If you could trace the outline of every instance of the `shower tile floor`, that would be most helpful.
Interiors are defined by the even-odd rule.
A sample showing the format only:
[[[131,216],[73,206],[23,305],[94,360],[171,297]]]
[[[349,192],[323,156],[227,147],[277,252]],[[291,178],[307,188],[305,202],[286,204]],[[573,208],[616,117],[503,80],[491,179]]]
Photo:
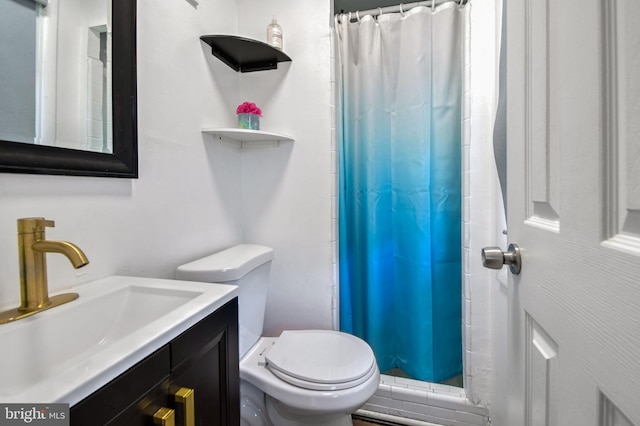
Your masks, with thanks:
[[[453,425],[489,425],[488,413],[485,407],[476,406],[467,401],[463,385],[462,376],[458,376],[443,383],[433,383],[413,380],[399,369],[385,371],[381,378],[381,385],[375,395],[359,410],[352,417],[354,426],[370,426],[374,425],[393,426],[419,425],[424,426]]]
[[[463,387],[463,378],[462,374],[457,376],[450,379],[439,383],[444,385],[453,386],[461,388]],[[399,368],[395,368],[390,370],[383,372],[383,374],[396,377],[400,377],[407,378],[411,379],[412,378]]]
[[[402,426],[402,424],[379,420],[370,419],[363,417],[352,415],[353,426]],[[446,381],[440,382],[440,384],[462,388],[463,386],[463,382],[462,375],[460,375]],[[411,379],[412,378],[399,368],[395,368],[384,372],[383,374],[391,376]]]

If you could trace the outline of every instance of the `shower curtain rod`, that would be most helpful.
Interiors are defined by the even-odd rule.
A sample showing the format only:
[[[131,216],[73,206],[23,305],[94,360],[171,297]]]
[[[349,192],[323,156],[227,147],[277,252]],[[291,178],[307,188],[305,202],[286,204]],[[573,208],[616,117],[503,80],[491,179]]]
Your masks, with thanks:
[[[48,4],[48,0],[33,0],[34,2],[39,4],[43,6],[44,7],[46,7]]]
[[[420,1],[408,3],[401,3],[398,5],[382,7],[360,11],[352,12],[336,13],[337,18],[343,15],[350,15],[350,22],[358,21],[360,16],[370,15],[374,17],[387,13],[392,13],[405,12],[415,7],[419,6],[434,7],[449,2],[453,2],[457,3],[461,6],[463,6],[471,0],[429,0],[425,1]]]

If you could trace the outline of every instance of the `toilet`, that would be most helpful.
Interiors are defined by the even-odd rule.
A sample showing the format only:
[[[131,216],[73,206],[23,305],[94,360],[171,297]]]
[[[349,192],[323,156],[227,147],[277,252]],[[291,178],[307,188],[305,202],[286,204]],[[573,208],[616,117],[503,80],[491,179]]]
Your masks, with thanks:
[[[377,390],[380,375],[373,351],[366,342],[352,335],[332,330],[285,330],[277,337],[262,337],[264,317],[273,249],[265,246],[253,244],[241,244],[213,254],[178,267],[175,279],[237,285],[239,305],[239,345],[241,389],[241,421],[243,426],[309,426],[313,425],[334,426],[352,426],[351,414],[365,403]]]

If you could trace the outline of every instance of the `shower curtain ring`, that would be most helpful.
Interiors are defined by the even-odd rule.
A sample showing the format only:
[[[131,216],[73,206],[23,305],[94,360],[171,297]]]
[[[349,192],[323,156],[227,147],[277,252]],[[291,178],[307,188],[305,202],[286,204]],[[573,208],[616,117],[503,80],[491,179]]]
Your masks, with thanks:
[[[381,7],[378,7],[378,16],[381,16],[383,13]]]
[[[349,12],[348,17],[348,23],[351,23],[352,13],[353,12]]]
[[[356,18],[358,23],[360,23],[359,11],[356,11]]]
[[[403,5],[401,2],[399,6],[401,17],[403,17],[404,19],[405,14],[403,10]]]

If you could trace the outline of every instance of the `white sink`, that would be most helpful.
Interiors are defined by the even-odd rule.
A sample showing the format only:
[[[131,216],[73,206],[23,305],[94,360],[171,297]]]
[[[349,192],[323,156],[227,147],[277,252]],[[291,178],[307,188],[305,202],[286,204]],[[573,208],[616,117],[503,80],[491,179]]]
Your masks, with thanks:
[[[237,295],[235,286],[160,279],[113,276],[65,290],[80,294],[79,299],[9,324],[0,325],[0,346],[2,353],[0,367],[0,401],[41,403],[64,402],[73,405],[117,376],[223,305]]]

